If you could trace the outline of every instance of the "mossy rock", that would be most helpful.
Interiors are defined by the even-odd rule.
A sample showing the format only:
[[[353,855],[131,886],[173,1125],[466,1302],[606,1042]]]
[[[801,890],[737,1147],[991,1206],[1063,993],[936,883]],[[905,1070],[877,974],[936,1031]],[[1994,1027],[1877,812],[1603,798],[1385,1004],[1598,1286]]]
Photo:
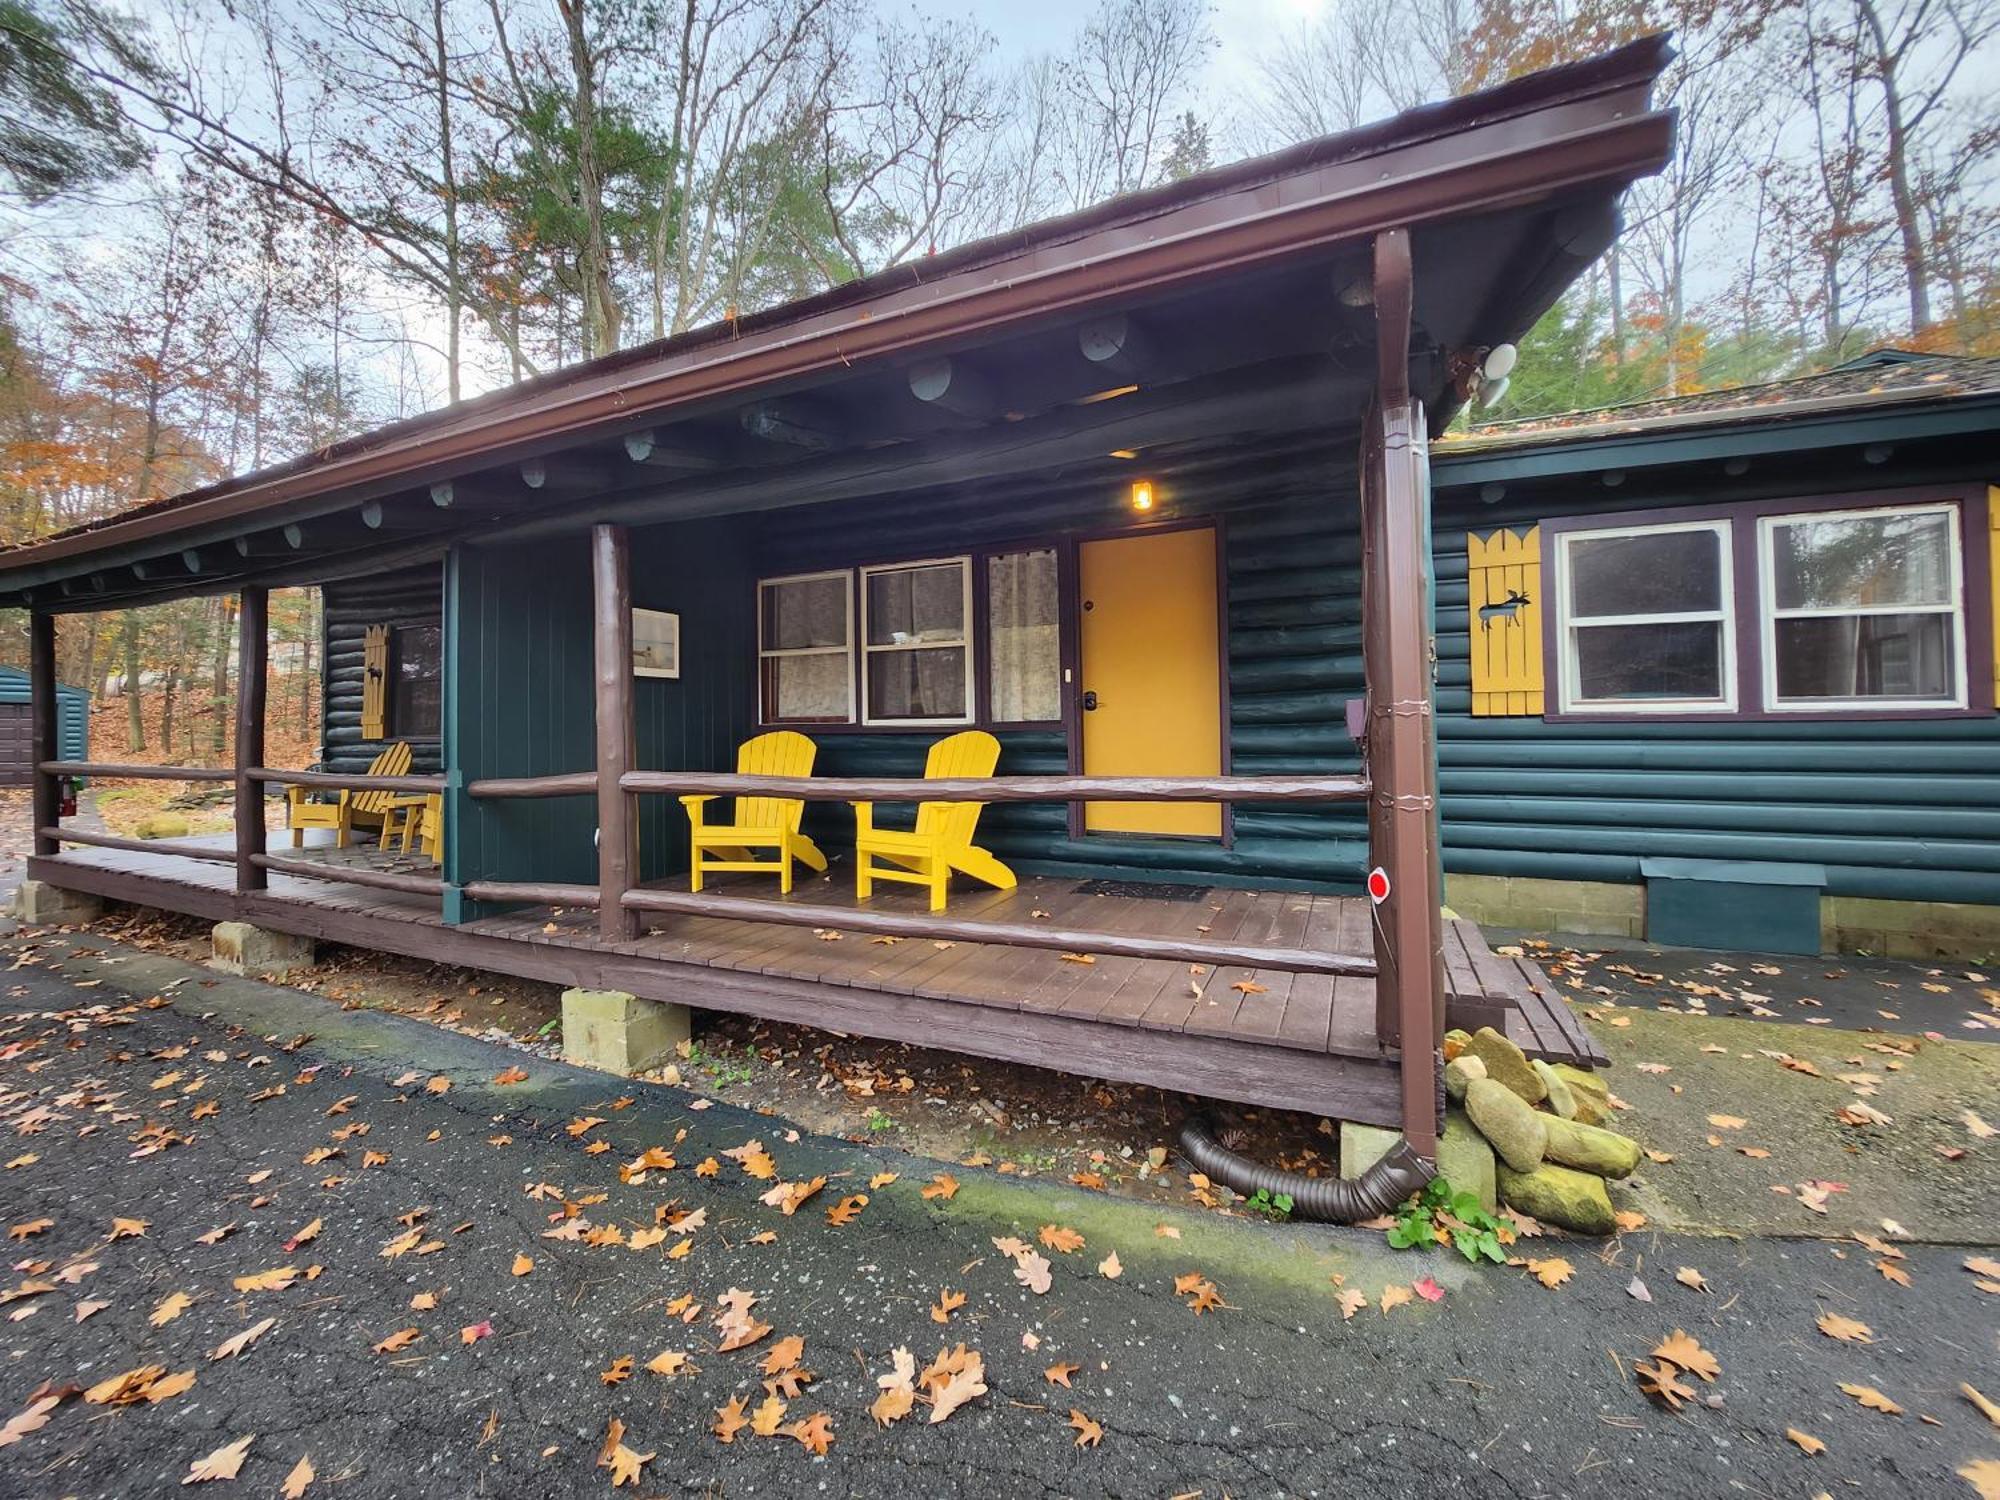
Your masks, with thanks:
[[[1601,1236],[1611,1234],[1617,1225],[1604,1178],[1548,1163],[1529,1173],[1515,1172],[1503,1162],[1497,1166],[1497,1184],[1500,1200],[1541,1222],[1578,1233]]]
[[[1610,1178],[1626,1178],[1635,1170],[1641,1157],[1641,1148],[1634,1139],[1613,1131],[1558,1118],[1545,1121],[1545,1154],[1548,1159],[1569,1167]]]
[[[1586,1094],[1594,1098],[1602,1105],[1608,1101],[1608,1085],[1593,1071],[1564,1063],[1552,1064],[1552,1071],[1575,1093]]]
[[[1462,1029],[1454,1028],[1445,1033],[1442,1040],[1442,1055],[1448,1063],[1464,1053],[1471,1040],[1471,1035]]]
[[[1530,1172],[1542,1161],[1546,1149],[1548,1117],[1539,1114],[1510,1089],[1490,1078],[1473,1079],[1467,1090],[1466,1109],[1471,1122],[1494,1148],[1500,1157],[1518,1172]]]
[[[1448,1062],[1443,1071],[1444,1086],[1448,1097],[1453,1103],[1463,1104],[1471,1081],[1487,1077],[1484,1065],[1478,1057],[1470,1055],[1461,1055]]]
[[[1492,1027],[1483,1027],[1473,1035],[1464,1055],[1478,1056],[1484,1065],[1488,1078],[1506,1087],[1530,1105],[1541,1103],[1546,1098],[1547,1088],[1541,1077],[1532,1067],[1520,1047]]]
[[[1540,1059],[1532,1059],[1531,1066],[1542,1079],[1547,1091],[1545,1102],[1551,1112],[1565,1120],[1576,1119],[1578,1108],[1575,1094],[1550,1064]]]
[[[177,813],[161,812],[150,815],[139,822],[135,830],[137,837],[147,840],[186,837],[191,830],[187,818]]]
[[[1446,1112],[1445,1126],[1440,1138],[1437,1157],[1438,1172],[1457,1192],[1473,1192],[1487,1211],[1495,1211],[1498,1203],[1495,1151],[1462,1111],[1453,1109]]]

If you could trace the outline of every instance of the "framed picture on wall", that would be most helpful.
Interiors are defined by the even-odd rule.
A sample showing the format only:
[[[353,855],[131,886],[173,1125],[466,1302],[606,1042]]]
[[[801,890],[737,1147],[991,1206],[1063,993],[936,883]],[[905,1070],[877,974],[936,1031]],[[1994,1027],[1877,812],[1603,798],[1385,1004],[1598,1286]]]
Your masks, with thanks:
[[[633,668],[635,676],[678,679],[680,675],[680,617],[678,613],[635,608],[632,612]]]

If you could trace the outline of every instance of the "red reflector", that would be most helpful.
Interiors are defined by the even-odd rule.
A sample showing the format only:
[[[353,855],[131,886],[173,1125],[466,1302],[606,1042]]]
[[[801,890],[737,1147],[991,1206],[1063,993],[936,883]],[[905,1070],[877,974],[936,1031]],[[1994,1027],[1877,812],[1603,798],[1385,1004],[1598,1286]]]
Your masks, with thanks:
[[[1379,866],[1369,872],[1366,884],[1368,894],[1374,903],[1379,904],[1386,900],[1390,892],[1390,881],[1385,869]]]

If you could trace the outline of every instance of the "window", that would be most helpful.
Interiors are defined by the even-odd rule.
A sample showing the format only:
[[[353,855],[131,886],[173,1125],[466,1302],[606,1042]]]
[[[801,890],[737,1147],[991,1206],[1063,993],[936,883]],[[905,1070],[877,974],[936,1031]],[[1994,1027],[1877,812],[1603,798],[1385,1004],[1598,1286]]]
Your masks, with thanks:
[[[1055,722],[1062,717],[1061,690],[1060,602],[1057,552],[1048,548],[990,556],[987,560],[987,665],[990,713],[994,723]]]
[[[760,704],[764,723],[847,723],[853,719],[852,634],[852,575],[842,571],[768,580],[759,585]]]
[[[1772,711],[1866,706],[1963,707],[1967,702],[1959,513],[1955,504],[1768,516],[1759,529],[1765,702]]]
[[[440,736],[442,630],[440,625],[395,626],[391,633],[390,710],[388,732],[401,739],[437,740]]]
[[[1558,597],[1562,651],[1562,705],[1565,711],[1654,712],[1725,711],[1735,708],[1734,609],[1730,522],[1697,521],[1667,525],[1568,532],[1560,536]]]
[[[866,723],[950,724],[971,722],[970,559],[958,558],[862,569],[864,635],[863,674]]]

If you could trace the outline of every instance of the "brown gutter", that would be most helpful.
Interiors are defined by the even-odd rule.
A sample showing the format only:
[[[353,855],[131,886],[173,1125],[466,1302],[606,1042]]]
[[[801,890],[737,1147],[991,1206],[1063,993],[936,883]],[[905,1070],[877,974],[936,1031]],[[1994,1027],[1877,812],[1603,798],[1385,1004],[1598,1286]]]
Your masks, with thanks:
[[[1586,183],[1628,180],[1666,161],[1671,149],[1672,116],[1644,110],[1650,72],[1608,92],[1429,139],[1194,203],[1140,223],[1116,225],[1063,246],[1035,250],[974,272],[783,326],[726,346],[693,349],[660,362],[651,370],[585,377],[558,388],[553,399],[524,409],[470,414],[468,421],[192,501],[141,512],[97,529],[63,535],[0,557],[0,574],[14,590],[46,580],[50,565],[321,499],[333,508],[593,436],[610,436],[668,408],[717,401],[931,345],[1071,311],[1111,298],[1159,292],[1228,271],[1250,268],[1394,227],[1515,205]]]

